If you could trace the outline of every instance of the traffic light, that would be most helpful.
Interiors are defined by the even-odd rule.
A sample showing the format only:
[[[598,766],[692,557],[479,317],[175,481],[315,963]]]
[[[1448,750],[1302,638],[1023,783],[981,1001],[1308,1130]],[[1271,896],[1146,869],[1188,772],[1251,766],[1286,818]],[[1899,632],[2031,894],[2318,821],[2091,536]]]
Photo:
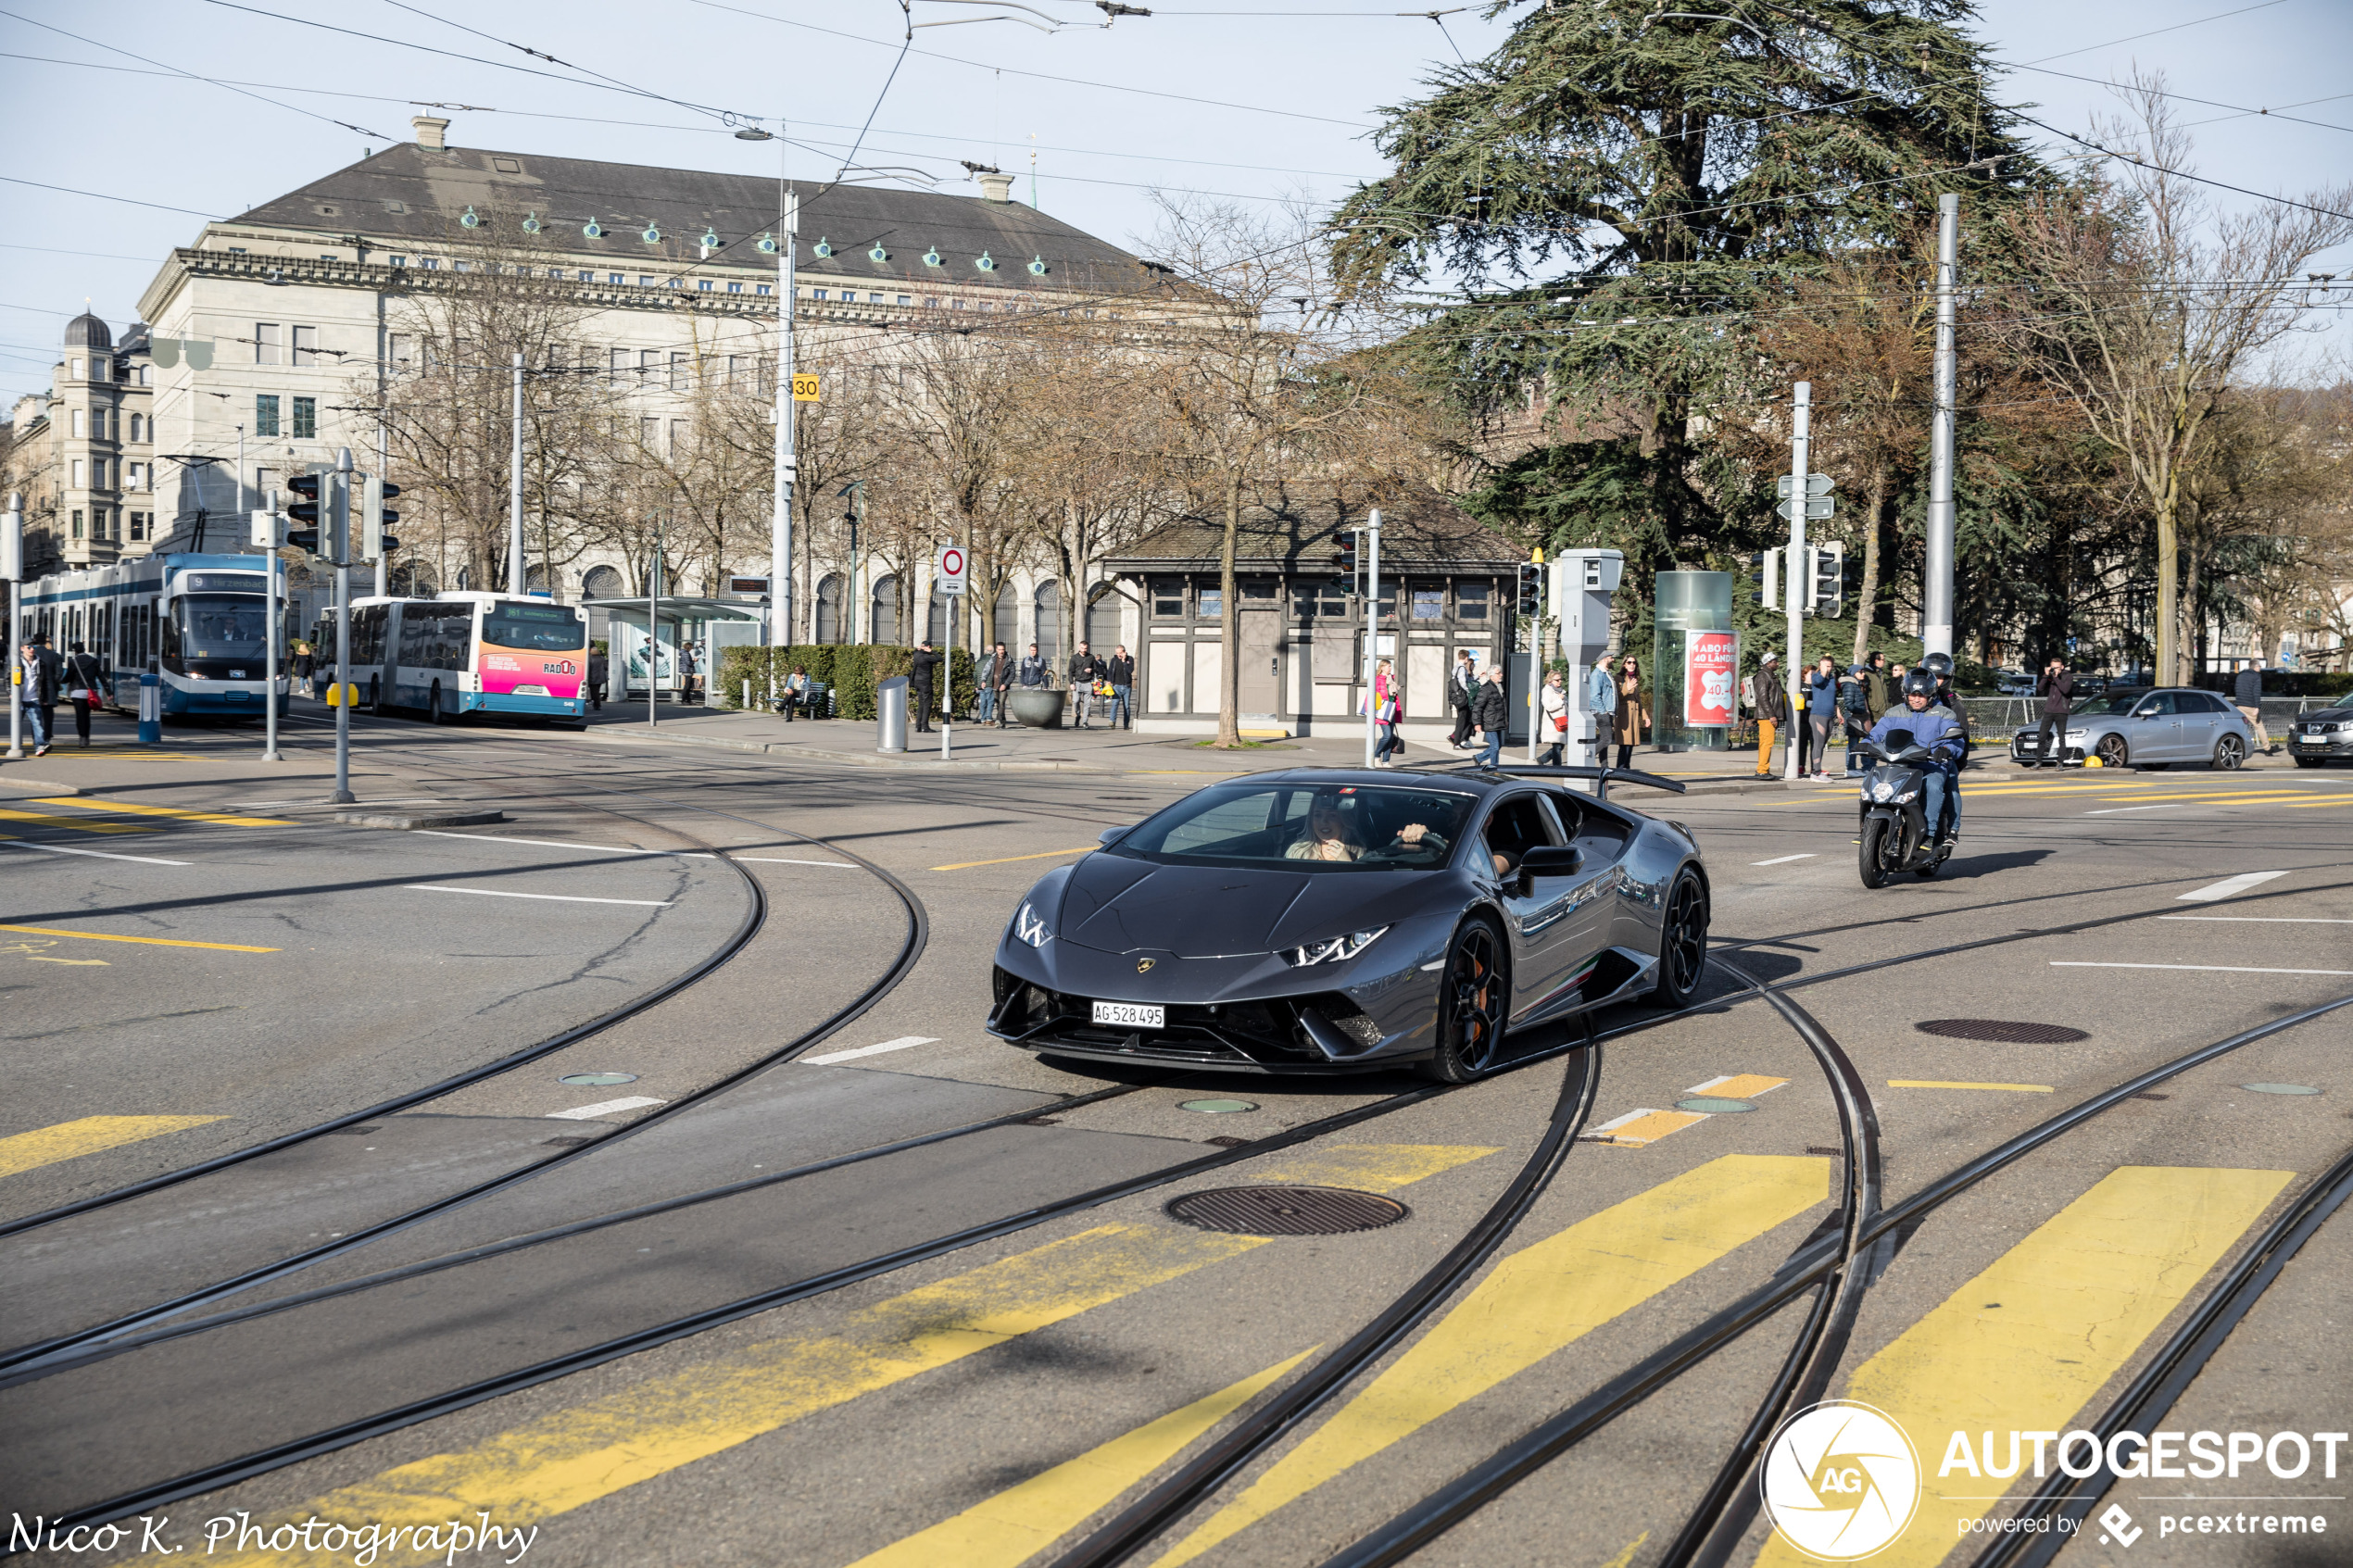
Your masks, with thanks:
[[[285,508],[287,518],[296,525],[285,533],[285,543],[316,556],[321,553],[322,495],[328,481],[323,473],[311,472],[289,477],[287,487],[299,498]]]
[[[1772,547],[1751,555],[1748,558],[1752,577],[1760,608],[1770,612],[1786,613],[1786,608],[1780,589],[1780,569],[1783,554],[1783,547]]]
[[[400,486],[384,481],[381,476],[368,475],[364,481],[362,512],[361,559],[373,561],[399,548],[399,541],[385,532],[389,526],[398,521],[400,514],[384,504],[400,494]]]
[[[1543,607],[1544,568],[1539,560],[1520,564],[1517,570],[1518,608],[1521,613],[1539,613]]]
[[[1357,534],[1352,531],[1338,535],[1340,549],[1336,558],[1339,585],[1353,591],[1359,569],[1359,548]]]
[[[1844,546],[1838,542],[1811,547],[1810,612],[1818,616],[1838,618],[1843,615]]]

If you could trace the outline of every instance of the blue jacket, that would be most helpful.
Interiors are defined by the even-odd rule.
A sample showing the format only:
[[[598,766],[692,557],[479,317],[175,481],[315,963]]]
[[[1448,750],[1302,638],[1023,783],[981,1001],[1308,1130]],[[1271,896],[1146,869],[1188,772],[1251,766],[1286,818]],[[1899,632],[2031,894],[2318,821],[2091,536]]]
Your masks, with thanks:
[[[1587,707],[1589,711],[1597,716],[1615,715],[1617,683],[1611,672],[1597,666],[1589,672],[1587,691]]]
[[[1818,671],[1806,673],[1804,684],[1806,710],[1811,717],[1830,718],[1834,715],[1837,681],[1835,674],[1825,675]]]
[[[1939,764],[1949,771],[1957,764],[1966,734],[1948,711],[1933,705],[1917,713],[1904,704],[1890,709],[1871,731],[1871,740],[1885,748],[1891,732],[1899,729],[1910,730],[1917,744],[1930,748]]]

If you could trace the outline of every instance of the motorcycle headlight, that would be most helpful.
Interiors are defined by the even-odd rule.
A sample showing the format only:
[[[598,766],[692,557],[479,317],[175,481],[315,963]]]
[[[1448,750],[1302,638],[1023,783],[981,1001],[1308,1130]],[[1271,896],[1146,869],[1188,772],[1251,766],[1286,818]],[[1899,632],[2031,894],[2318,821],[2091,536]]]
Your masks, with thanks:
[[[1887,780],[1881,780],[1873,783],[1871,786],[1871,797],[1875,802],[1888,802],[1894,798],[1894,787]]]
[[[1042,948],[1052,937],[1045,922],[1029,903],[1026,902],[1017,912],[1013,923],[1013,933],[1016,937],[1035,948]]]
[[[1908,803],[1917,797],[1919,792],[1916,788],[1893,797],[1894,803]]]
[[[1290,967],[1304,967],[1327,961],[1343,961],[1355,956],[1389,929],[1384,926],[1360,931],[1281,951],[1283,959]]]

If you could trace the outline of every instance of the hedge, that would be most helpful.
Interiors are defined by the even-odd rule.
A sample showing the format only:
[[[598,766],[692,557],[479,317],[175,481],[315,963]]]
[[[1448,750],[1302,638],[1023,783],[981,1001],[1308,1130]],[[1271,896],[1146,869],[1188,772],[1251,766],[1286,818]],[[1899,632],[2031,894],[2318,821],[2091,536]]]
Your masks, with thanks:
[[[909,672],[916,649],[892,645],[794,645],[780,650],[761,646],[733,646],[722,649],[719,700],[728,708],[739,708],[743,681],[751,680],[755,708],[763,707],[772,670],[779,685],[793,670],[805,669],[811,681],[832,688],[834,718],[870,721],[876,715],[876,688],[881,681]],[[970,711],[976,696],[972,654],[961,646],[952,651],[950,668],[956,711]]]

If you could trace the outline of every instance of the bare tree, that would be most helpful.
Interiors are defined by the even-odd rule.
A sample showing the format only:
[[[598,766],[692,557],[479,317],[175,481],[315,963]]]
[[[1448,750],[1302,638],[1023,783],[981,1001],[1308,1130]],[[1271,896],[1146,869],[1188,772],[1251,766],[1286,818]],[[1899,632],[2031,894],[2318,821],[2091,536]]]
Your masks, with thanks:
[[[2091,432],[2129,469],[2154,522],[2158,609],[2157,676],[2170,683],[2189,678],[2182,632],[2183,522],[2197,467],[2219,448],[2204,439],[2221,396],[2258,355],[2296,329],[2305,309],[2299,273],[2311,257],[2353,235],[2353,185],[2269,203],[2244,213],[2221,211],[2190,175],[2191,140],[2171,119],[2161,75],[2150,72],[2121,91],[2133,117],[2095,127],[2094,140],[2120,157],[2085,176],[2079,187],[2030,203],[2010,222],[2041,287],[2036,306],[2015,315],[2012,328],[2049,378],[2078,400]]]
[[[984,641],[992,642],[1006,634],[996,623],[997,600],[1036,546],[1035,514],[1016,504],[1013,493],[1027,417],[1023,407],[1047,369],[1035,343],[1026,332],[1010,329],[988,332],[951,330],[917,337],[886,369],[882,398],[887,408],[893,437],[901,458],[891,505],[937,518],[925,536],[960,541],[968,551],[970,590],[978,596]]]

